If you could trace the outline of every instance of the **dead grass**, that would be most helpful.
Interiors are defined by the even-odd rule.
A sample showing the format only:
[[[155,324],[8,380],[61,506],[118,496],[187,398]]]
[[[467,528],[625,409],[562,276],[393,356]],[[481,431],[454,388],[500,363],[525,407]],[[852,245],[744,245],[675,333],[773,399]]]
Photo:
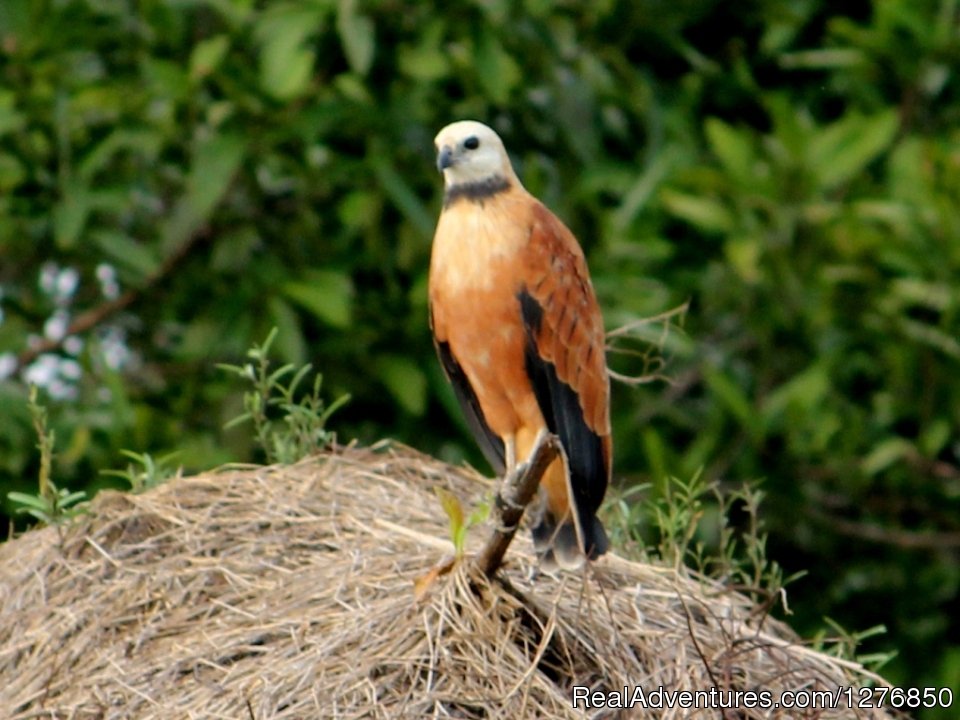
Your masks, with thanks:
[[[408,718],[725,717],[715,709],[605,711],[572,709],[572,685],[608,690],[636,686],[697,691],[714,687],[737,690],[829,689],[877,680],[856,665],[806,649],[784,624],[758,616],[750,601],[709,581],[607,556],[586,575],[532,576],[533,558],[528,538],[518,536],[508,553],[503,583],[486,584],[463,563],[436,582],[422,601],[415,600],[412,583],[450,550],[444,516],[431,488],[442,485],[470,504],[493,487],[488,480],[402,448],[381,450],[347,449],[289,466],[234,468],[176,480],[140,495],[101,492],[87,516],[65,530],[62,542],[54,528],[33,531],[0,546],[0,717],[26,718]],[[890,717],[880,711],[742,710],[733,717]],[[471,532],[470,547],[476,550],[487,534],[480,527]]]

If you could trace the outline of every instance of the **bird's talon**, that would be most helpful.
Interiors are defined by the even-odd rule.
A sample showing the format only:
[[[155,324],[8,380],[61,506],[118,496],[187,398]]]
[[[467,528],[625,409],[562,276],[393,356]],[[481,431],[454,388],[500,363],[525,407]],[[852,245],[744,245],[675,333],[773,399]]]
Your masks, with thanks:
[[[501,493],[500,497],[503,505],[507,508],[516,511],[523,511],[527,505],[516,502],[511,498],[502,493]]]

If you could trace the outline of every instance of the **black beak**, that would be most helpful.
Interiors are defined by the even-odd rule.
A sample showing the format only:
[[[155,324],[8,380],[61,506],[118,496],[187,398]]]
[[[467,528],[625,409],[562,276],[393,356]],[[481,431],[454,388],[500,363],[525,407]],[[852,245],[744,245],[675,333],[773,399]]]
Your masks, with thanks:
[[[437,165],[438,171],[442,173],[446,169],[450,167],[454,164],[453,159],[453,151],[449,146],[445,146],[439,150],[437,158]]]

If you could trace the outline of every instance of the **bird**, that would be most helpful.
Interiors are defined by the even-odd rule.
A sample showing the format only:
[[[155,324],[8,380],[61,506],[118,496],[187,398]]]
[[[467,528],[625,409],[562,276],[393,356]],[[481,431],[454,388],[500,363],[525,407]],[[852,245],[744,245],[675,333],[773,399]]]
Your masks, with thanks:
[[[443,203],[432,244],[428,285],[430,325],[439,359],[474,437],[496,473],[507,475],[529,458],[542,431],[556,434],[564,451],[548,467],[539,484],[532,535],[540,566],[548,569],[581,567],[608,550],[608,537],[597,515],[611,477],[612,455],[609,372],[606,365],[604,324],[583,251],[572,232],[542,203],[522,186],[499,135],[484,123],[462,119],[443,128],[435,137],[437,167],[444,179]]]

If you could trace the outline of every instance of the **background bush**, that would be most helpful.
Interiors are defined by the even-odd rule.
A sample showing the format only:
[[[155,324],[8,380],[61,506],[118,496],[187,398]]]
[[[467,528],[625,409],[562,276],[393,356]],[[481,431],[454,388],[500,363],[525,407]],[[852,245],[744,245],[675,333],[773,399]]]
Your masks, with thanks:
[[[0,369],[0,493],[33,490],[38,462],[25,399],[27,380],[45,388],[58,447],[54,470],[58,485],[91,491],[113,481],[98,471],[124,464],[121,449],[176,455],[187,471],[253,456],[249,432],[222,430],[243,402],[235,380],[214,365],[234,361],[276,325],[279,359],[322,369],[328,398],[350,391],[354,399],[333,421],[342,439],[395,437],[452,460],[481,462],[435,360],[426,323],[426,271],[442,184],[433,167],[432,137],[446,122],[471,116],[500,131],[528,188],[566,220],[584,244],[609,327],[690,301],[683,334],[672,333],[666,349],[672,383],[615,389],[616,474],[624,487],[649,480],[654,497],[668,476],[703,473],[728,485],[763,479],[772,555],[789,571],[810,571],[789,589],[794,625],[809,635],[829,616],[854,630],[886,623],[890,633],[870,640],[866,651],[900,651],[884,671],[896,684],[960,687],[960,624],[956,613],[960,568],[960,79],[960,12],[953,0],[723,2],[694,0],[579,3],[542,0],[462,3],[326,0],[255,3],[250,0],[4,0],[0,7]],[[614,358],[617,369],[636,371],[629,358]]]

